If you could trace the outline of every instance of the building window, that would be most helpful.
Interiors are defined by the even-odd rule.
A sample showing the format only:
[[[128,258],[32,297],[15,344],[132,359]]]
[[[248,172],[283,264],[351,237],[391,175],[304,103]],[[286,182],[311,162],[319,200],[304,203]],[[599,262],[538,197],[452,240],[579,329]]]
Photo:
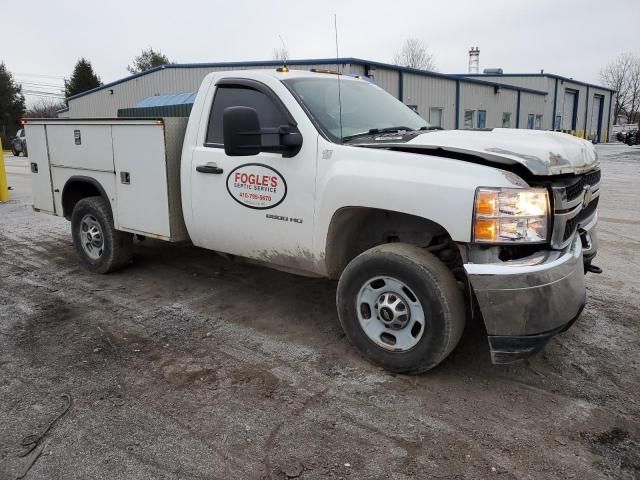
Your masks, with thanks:
[[[534,114],[528,114],[527,121],[527,127],[528,129],[532,129],[534,128],[535,116]]]
[[[511,112],[503,112],[502,117],[502,128],[511,128]]]
[[[554,130],[558,130],[560,129],[561,121],[561,115],[557,115],[555,118],[554,126]]]
[[[542,125],[543,115],[537,114],[535,117],[535,129],[542,129]]]
[[[479,110],[478,113],[477,123],[477,127],[478,129],[482,129],[486,128],[486,111],[482,110]]]
[[[429,117],[428,121],[431,126],[443,128],[443,108],[433,107],[429,111]]]
[[[464,121],[463,128],[466,129],[473,129],[474,125],[475,111],[473,110],[465,110],[464,115]]]

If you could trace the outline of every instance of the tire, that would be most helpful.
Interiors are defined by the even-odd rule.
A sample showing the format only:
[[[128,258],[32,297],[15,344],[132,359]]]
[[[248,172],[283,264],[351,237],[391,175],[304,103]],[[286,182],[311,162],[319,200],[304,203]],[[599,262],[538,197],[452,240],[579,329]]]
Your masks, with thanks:
[[[72,212],[71,225],[74,245],[82,261],[90,271],[98,273],[108,273],[121,268],[130,262],[133,252],[133,234],[119,231],[114,228],[112,215],[107,201],[102,197],[96,196],[82,199],[76,204]]]
[[[348,339],[366,358],[390,371],[398,373],[418,374],[433,368],[445,359],[458,343],[465,326],[465,305],[463,295],[453,275],[441,261],[428,251],[409,244],[393,243],[375,247],[361,254],[349,263],[340,278],[337,291],[337,306],[340,322]],[[423,323],[419,325],[421,310]],[[392,318],[391,323],[384,323]]]
[[[18,157],[20,153],[19,151],[18,151],[14,148],[12,148],[12,152],[13,156]]]

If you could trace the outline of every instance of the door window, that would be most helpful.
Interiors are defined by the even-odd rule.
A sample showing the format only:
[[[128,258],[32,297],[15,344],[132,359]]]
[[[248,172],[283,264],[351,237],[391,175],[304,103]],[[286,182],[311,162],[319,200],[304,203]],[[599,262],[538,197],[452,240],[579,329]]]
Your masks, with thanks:
[[[511,128],[511,113],[509,112],[503,112],[502,119],[502,128]]]
[[[429,112],[429,123],[431,126],[443,128],[442,116],[443,110],[442,108],[432,107]]]
[[[535,115],[533,114],[528,114],[527,121],[527,128],[529,129],[533,129],[534,127]]]
[[[542,129],[542,123],[543,115],[538,114],[536,115],[535,116],[535,129]]]
[[[478,110],[478,121],[477,128],[482,129],[486,128],[486,111],[482,110]]]
[[[464,122],[463,127],[466,129],[472,129],[474,124],[475,112],[474,110],[466,110],[464,113]]]
[[[276,128],[289,123],[287,117],[280,106],[275,103],[270,97],[263,93],[251,88],[240,86],[221,86],[216,88],[216,92],[211,110],[206,136],[205,145],[210,146],[219,146],[223,145],[223,114],[225,109],[232,106],[244,106],[254,108],[257,112],[261,128]]]

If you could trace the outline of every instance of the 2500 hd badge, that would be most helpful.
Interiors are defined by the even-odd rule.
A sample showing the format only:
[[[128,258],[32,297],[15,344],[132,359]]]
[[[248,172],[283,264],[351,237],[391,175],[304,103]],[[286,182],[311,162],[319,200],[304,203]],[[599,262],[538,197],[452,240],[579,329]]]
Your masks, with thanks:
[[[275,207],[284,201],[287,193],[287,187],[286,182],[279,172],[269,166],[262,164],[252,163],[254,164],[244,164],[237,167],[230,172],[227,178],[227,189],[231,197],[239,203],[249,208],[258,209],[269,209]]]

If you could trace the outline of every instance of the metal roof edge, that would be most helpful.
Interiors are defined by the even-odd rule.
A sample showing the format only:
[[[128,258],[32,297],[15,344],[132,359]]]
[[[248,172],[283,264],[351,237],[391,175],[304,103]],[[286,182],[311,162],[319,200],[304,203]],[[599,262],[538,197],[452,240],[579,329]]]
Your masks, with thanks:
[[[314,64],[318,65],[343,64],[369,65],[401,72],[452,80],[462,79],[466,82],[503,88],[547,96],[547,92],[523,87],[503,84],[499,82],[469,78],[464,75],[452,74],[446,74],[437,72],[406,67],[375,61],[352,57],[341,57],[337,58],[287,60],[286,64],[292,66]],[[238,67],[280,66],[284,62],[277,60],[267,60],[265,61],[227,62],[183,63],[167,64],[155,67],[114,81],[77,94],[67,98],[67,100],[73,100],[120,84],[164,69],[185,68]]]
[[[577,80],[551,73],[514,73],[492,74],[476,73],[478,74],[451,74],[460,77],[481,77],[485,76],[500,77],[498,76],[507,77],[547,77],[566,81],[581,85],[608,91],[611,92],[616,92],[616,90],[599,85]]]
[[[464,78],[461,79],[459,75],[447,74],[426,70],[417,69],[413,68],[356,58],[349,58],[350,62],[349,63],[370,65],[393,70],[425,76],[429,76],[437,78],[442,78],[455,81],[458,80],[463,80],[471,83],[503,88],[513,90],[515,90],[542,95],[547,95],[548,92],[517,86],[504,84],[493,81]]]

